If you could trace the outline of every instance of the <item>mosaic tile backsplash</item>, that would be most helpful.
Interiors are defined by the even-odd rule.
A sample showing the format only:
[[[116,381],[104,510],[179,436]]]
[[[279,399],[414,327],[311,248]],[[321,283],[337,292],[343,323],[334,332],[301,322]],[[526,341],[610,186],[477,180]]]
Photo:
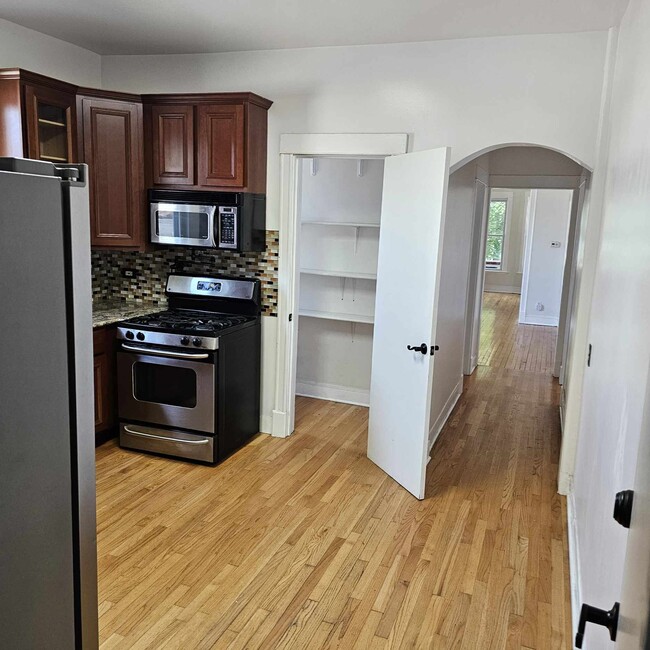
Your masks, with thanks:
[[[119,300],[143,302],[166,303],[165,288],[168,273],[175,272],[206,274],[220,274],[236,277],[255,277],[261,280],[263,315],[277,316],[278,268],[278,256],[279,240],[278,231],[266,231],[266,250],[262,252],[242,253],[203,249],[176,247],[168,247],[148,253],[123,251],[97,250],[92,252],[92,284],[94,300]],[[136,274],[135,278],[123,277],[126,269],[134,269]]]

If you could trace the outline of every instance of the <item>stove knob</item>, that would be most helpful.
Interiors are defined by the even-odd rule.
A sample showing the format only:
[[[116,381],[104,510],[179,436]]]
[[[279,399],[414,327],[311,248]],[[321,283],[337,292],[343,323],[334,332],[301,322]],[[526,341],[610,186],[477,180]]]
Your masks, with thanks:
[[[145,339],[145,334],[141,332],[139,332],[136,334],[136,338],[140,341],[144,341]]]
[[[189,345],[190,341],[189,337],[185,336],[183,336],[180,340],[181,344],[184,345]]]
[[[126,338],[130,340],[134,339],[134,333],[131,331],[127,331],[125,334]]]
[[[201,338],[195,337],[192,342],[195,347],[200,347],[202,344]]]

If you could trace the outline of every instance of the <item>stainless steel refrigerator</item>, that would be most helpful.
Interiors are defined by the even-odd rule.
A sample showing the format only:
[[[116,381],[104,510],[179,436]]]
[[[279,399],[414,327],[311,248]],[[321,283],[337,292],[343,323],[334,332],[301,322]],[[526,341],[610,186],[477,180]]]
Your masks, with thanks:
[[[86,165],[62,165],[22,159],[0,158],[0,647],[15,650],[97,648],[97,585],[91,284],[88,186]]]

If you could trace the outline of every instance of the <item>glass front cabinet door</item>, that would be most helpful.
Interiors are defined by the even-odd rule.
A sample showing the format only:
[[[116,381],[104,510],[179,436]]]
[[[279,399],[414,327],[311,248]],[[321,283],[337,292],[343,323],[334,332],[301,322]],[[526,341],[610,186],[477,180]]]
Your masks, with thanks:
[[[29,85],[24,85],[27,133],[27,148],[29,158],[53,162],[76,162],[75,105],[75,96],[52,88],[45,88]]]

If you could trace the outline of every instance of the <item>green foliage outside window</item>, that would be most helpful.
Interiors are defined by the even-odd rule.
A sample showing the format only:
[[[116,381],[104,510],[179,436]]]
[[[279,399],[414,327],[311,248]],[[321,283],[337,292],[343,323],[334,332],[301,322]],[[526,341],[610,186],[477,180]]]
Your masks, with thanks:
[[[505,223],[507,204],[507,199],[499,199],[490,201],[488,217],[488,229],[486,247],[486,268],[492,270],[499,270],[502,268],[503,256],[503,250],[505,230]]]

